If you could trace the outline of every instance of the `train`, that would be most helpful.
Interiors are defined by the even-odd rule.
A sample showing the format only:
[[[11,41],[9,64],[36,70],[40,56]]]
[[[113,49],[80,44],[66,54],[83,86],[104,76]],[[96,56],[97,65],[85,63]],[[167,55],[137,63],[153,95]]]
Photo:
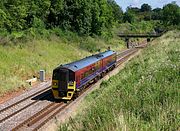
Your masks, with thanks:
[[[107,51],[92,55],[77,61],[59,66],[53,70],[52,79],[52,93],[55,99],[68,100],[70,100],[77,97],[79,93],[80,92],[85,89],[88,85],[95,81],[96,81],[101,78],[109,71],[115,68],[116,66],[116,61],[117,59],[116,52],[112,50],[107,50]]]

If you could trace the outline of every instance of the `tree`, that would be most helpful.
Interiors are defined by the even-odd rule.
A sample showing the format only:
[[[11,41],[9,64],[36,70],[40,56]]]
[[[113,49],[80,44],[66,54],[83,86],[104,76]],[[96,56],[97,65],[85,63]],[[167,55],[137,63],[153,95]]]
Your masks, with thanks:
[[[5,24],[7,21],[7,16],[5,12],[1,9],[0,10],[0,20],[1,18],[0,23],[0,29],[5,29]]]
[[[64,0],[50,0],[51,2],[49,12],[48,19],[47,17],[48,21],[48,25],[51,29],[51,27],[55,27],[60,25],[60,15],[61,13],[64,9]]]
[[[152,15],[152,19],[155,20],[161,20],[162,18],[163,13],[162,15],[162,9],[160,8],[155,8],[154,10],[153,8]]]
[[[128,7],[128,10],[136,14],[138,14],[140,11],[141,10],[137,7]]]
[[[92,9],[92,0],[85,0],[87,1],[81,0],[67,0],[63,2],[61,10],[57,11],[56,11],[53,9],[51,9],[51,14],[50,12],[49,18],[53,18],[56,22],[54,24],[66,30],[70,30],[78,32],[80,34],[89,34],[89,33],[91,29],[91,25],[92,17],[91,13]],[[51,24],[53,22],[52,20]]]
[[[142,5],[140,10],[142,11],[140,12],[150,12],[152,8],[151,7],[151,6],[147,4],[144,4]]]
[[[103,31],[103,30],[110,29],[116,21],[121,21],[122,17],[122,11],[120,7],[116,3],[114,0],[0,0],[0,28],[5,29],[9,32],[23,31],[31,28],[36,29],[51,29],[55,27],[76,32],[80,34],[96,34],[100,35]]]
[[[123,20],[125,22],[133,23],[135,20],[135,15],[129,11],[127,11],[124,13]]]
[[[162,19],[164,23],[164,24],[169,25],[176,25],[180,24],[180,8],[175,2],[171,2],[173,3],[168,4],[163,7],[163,19]]]
[[[117,4],[114,0],[108,0],[108,3],[111,8],[113,15],[114,20],[120,22],[122,22],[123,16],[123,12],[120,6],[118,5]]]

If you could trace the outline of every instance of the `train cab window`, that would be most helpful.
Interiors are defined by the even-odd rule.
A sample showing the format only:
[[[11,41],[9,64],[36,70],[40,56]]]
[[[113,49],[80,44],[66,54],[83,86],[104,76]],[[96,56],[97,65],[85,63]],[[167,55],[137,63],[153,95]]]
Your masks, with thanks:
[[[68,81],[68,70],[61,69],[59,72],[60,75],[59,80],[62,81]]]
[[[59,80],[59,70],[54,70],[53,75],[53,79],[55,80]]]

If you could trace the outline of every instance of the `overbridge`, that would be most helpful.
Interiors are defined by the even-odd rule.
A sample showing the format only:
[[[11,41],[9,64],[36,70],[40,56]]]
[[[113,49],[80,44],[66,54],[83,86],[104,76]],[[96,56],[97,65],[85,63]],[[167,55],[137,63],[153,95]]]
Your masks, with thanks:
[[[159,37],[163,34],[162,33],[156,34],[157,33],[151,34],[120,34],[122,33],[118,34],[119,37],[128,38],[154,38]]]
[[[151,38],[156,38],[162,36],[163,33],[164,35],[164,32],[160,33],[149,33],[145,34],[141,33],[137,34],[130,33],[132,34],[123,33],[119,33],[118,36],[122,38],[125,38],[125,40],[127,44],[127,48],[130,48],[132,44],[129,39],[132,38],[146,38],[148,43],[149,42],[151,41]]]

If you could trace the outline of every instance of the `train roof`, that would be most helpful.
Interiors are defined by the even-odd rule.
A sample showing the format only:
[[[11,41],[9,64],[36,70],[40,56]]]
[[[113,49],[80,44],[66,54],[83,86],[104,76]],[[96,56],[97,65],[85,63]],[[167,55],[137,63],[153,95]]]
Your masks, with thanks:
[[[59,66],[58,68],[66,68],[72,70],[74,72],[83,68],[96,62],[111,55],[115,53],[114,51],[110,50],[103,52],[95,55],[89,56],[80,60],[67,64]]]

